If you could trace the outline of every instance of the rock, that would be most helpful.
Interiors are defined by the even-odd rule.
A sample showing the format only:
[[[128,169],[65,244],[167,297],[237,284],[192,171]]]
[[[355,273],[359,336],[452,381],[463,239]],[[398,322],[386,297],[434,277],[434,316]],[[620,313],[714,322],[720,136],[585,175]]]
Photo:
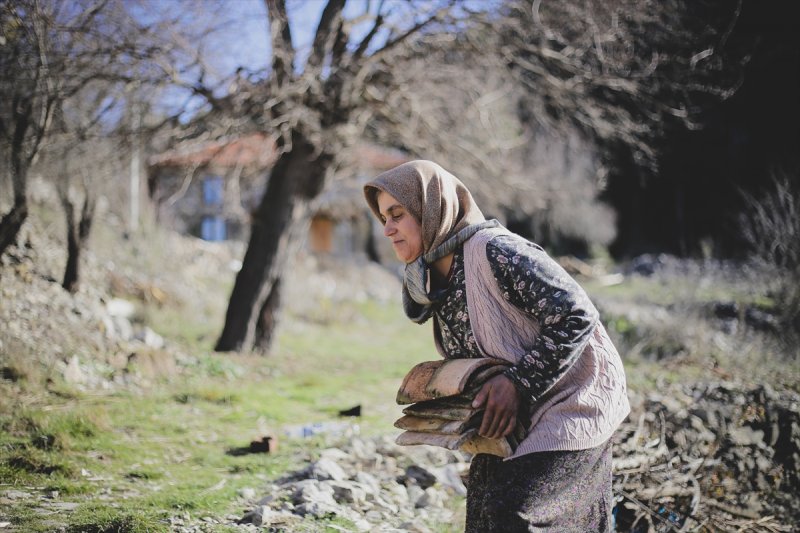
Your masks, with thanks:
[[[293,504],[298,505],[308,503],[318,503],[333,506],[337,505],[334,499],[334,488],[328,484],[323,483],[319,483],[313,480],[305,480],[295,484],[295,492],[292,498]]]
[[[406,531],[410,533],[432,533],[432,530],[423,524],[418,521],[409,521],[401,524],[400,527],[401,530]]]
[[[440,468],[431,469],[437,480],[442,486],[451,488],[457,495],[466,496],[467,491],[463,481],[462,475],[469,470],[457,464],[452,463]]]
[[[238,491],[238,494],[241,498],[249,500],[253,499],[257,496],[256,490],[250,487],[244,487]]]
[[[424,490],[424,494],[418,500],[416,504],[417,507],[442,507],[444,499],[442,492],[434,487],[429,487]]]
[[[86,381],[86,377],[80,365],[79,359],[77,355],[72,355],[63,372],[64,379],[67,383],[74,384],[81,384]]]
[[[409,497],[407,488],[402,485],[395,483],[390,483],[385,489],[387,497],[391,502],[401,508],[409,504]]]
[[[111,298],[106,305],[107,314],[113,317],[120,317],[129,319],[135,314],[135,306],[132,302],[119,298]]]
[[[424,490],[417,485],[412,484],[407,487],[408,500],[417,508],[420,507],[424,507],[424,504],[419,503],[425,494]]]
[[[44,502],[41,504],[49,509],[60,511],[66,511],[68,512],[73,511],[81,505],[79,503],[71,502]]]
[[[328,448],[320,452],[320,459],[327,459],[336,462],[348,462],[351,458],[349,455],[340,449],[336,448]]]
[[[144,343],[146,346],[158,349],[163,348],[165,344],[165,342],[163,338],[148,327],[140,328],[133,336],[133,339]]]
[[[342,481],[348,478],[343,469],[334,461],[326,458],[322,458],[310,466],[309,477],[322,481],[327,480]]]
[[[237,522],[241,524],[252,524],[256,526],[261,526],[264,522],[265,515],[267,518],[274,512],[267,506],[259,506],[247,513]]]
[[[716,317],[724,319],[734,319],[738,318],[739,314],[739,305],[735,302],[717,302],[713,304],[713,312]]]
[[[436,476],[424,468],[417,465],[411,465],[406,468],[405,475],[398,480],[400,483],[408,484],[411,482],[419,485],[423,490],[434,485],[436,481]]]
[[[354,521],[354,525],[359,532],[364,532],[371,531],[373,526],[369,523],[369,521],[363,519],[359,519],[359,520]]]
[[[11,500],[24,499],[31,498],[32,494],[24,491],[16,490],[8,490],[3,493],[3,496]]]
[[[380,489],[380,484],[376,477],[370,473],[359,470],[354,476],[354,480],[361,484],[362,487],[366,490],[368,494],[373,493],[377,493]]]
[[[345,481],[331,481],[326,483],[333,489],[333,497],[337,503],[344,503],[356,505],[360,505],[364,503],[366,499],[367,491],[356,483]]]

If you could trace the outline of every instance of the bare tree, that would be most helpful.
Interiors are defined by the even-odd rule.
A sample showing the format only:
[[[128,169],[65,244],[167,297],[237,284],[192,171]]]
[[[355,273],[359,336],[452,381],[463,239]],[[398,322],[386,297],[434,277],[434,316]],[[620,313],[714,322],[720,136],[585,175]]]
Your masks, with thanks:
[[[57,90],[54,80],[54,71],[58,69],[58,65],[53,65],[51,59],[52,38],[47,17],[38,2],[22,2],[18,4],[4,3],[0,8],[0,27],[3,31],[0,61],[0,137],[2,141],[3,159],[6,164],[13,191],[13,205],[0,221],[0,255],[15,241],[18,233],[28,215],[27,194],[27,177],[28,171],[51,124]]]
[[[221,112],[248,109],[250,121],[265,131],[278,132],[277,147],[280,154],[272,170],[265,194],[254,214],[248,247],[230,298],[224,327],[216,346],[219,351],[249,349],[256,345],[266,347],[276,322],[281,278],[292,247],[307,223],[309,203],[320,193],[337,166],[339,154],[360,134],[372,115],[374,104],[386,105],[390,93],[399,89],[392,81],[391,71],[402,67],[397,63],[412,44],[430,36],[451,12],[452,2],[428,2],[417,4],[393,4],[399,11],[391,14],[388,4],[380,3],[377,12],[366,9],[357,22],[344,17],[345,0],[329,0],[324,7],[306,60],[298,66],[298,53],[293,44],[289,14],[284,0],[266,0],[269,21],[272,62],[268,78],[225,98],[214,98],[212,90],[200,83],[194,85],[195,92],[206,97],[215,109]]]
[[[540,0],[510,0],[504,4],[503,15],[488,22],[495,31],[475,34],[484,46],[499,52],[501,59],[529,90],[524,113],[529,120],[536,120],[556,127],[567,124],[577,127],[606,151],[623,148],[645,169],[657,166],[657,143],[667,129],[675,126],[697,128],[703,104],[732,96],[741,83],[743,63],[747,61],[747,50],[733,49],[728,43],[741,11],[742,1],[727,3],[703,3],[684,0],[616,0],[601,2],[574,0],[547,3]]]
[[[368,132],[386,145],[399,145],[416,156],[437,160],[465,181],[485,212],[531,235],[543,245],[558,246],[560,240],[569,239],[587,244],[607,245],[615,236],[614,217],[610,209],[599,201],[605,170],[598,157],[594,143],[574,127],[567,125],[557,128],[526,120],[521,111],[528,98],[527,89],[490,49],[477,45],[482,41],[471,34],[487,32],[487,26],[475,23],[460,35],[444,36],[430,46],[423,57],[411,58],[394,75],[397,85],[414,89],[394,92],[390,101],[375,112]]]
[[[92,194],[90,189],[85,183],[83,189],[84,193],[82,205],[79,212],[74,201],[70,198],[68,186],[69,181],[59,182],[59,196],[65,212],[67,233],[67,248],[68,256],[62,283],[63,288],[70,292],[77,292],[80,276],[80,256],[87,243],[94,218],[96,204],[96,200]]]
[[[112,76],[114,71],[107,68],[113,56],[108,43],[93,39],[100,14],[106,7],[107,1],[83,2],[68,6],[59,3],[34,0],[22,0],[14,3],[3,3],[0,7],[0,22],[3,32],[0,54],[0,145],[11,180],[14,196],[13,205],[0,221],[0,254],[13,243],[28,214],[27,197],[27,176],[52,128],[55,114],[63,102],[96,78]]]

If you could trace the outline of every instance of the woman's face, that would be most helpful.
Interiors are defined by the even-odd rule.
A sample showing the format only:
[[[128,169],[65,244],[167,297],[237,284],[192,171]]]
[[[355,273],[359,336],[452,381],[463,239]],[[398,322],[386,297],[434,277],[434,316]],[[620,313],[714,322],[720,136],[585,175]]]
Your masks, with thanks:
[[[384,235],[391,240],[396,256],[405,263],[411,263],[423,253],[422,235],[420,223],[393,197],[389,193],[382,191],[378,194],[377,199],[381,220],[384,225]]]

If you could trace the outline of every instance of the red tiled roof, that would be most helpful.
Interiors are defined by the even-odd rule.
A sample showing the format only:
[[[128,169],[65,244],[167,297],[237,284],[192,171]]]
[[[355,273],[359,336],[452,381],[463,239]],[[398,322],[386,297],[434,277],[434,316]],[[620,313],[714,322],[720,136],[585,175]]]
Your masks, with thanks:
[[[276,154],[274,139],[262,133],[256,133],[232,139],[230,138],[194,144],[153,156],[148,160],[151,167],[179,167],[195,165],[203,165],[226,168],[230,168],[240,165],[257,168],[268,168],[275,162]]]

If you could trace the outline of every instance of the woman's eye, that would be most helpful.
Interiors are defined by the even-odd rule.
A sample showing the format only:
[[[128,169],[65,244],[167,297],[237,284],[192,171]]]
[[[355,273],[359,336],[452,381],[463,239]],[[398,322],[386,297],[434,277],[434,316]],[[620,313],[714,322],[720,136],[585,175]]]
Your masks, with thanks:
[[[397,221],[401,219],[403,215],[402,214],[399,214],[391,216],[392,220]]]

